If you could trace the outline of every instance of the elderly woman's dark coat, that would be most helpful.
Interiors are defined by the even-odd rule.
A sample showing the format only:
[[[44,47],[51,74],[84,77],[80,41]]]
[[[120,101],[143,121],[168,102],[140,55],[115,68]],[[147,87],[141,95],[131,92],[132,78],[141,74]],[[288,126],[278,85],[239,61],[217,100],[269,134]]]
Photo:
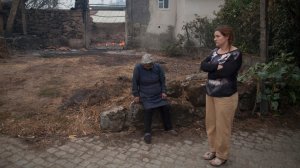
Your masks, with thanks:
[[[162,99],[162,93],[166,93],[165,76],[164,70],[162,69],[160,65],[155,63],[152,68],[148,70],[144,68],[142,64],[137,64],[134,69],[132,81],[133,82],[132,87],[132,94],[135,96],[139,96],[142,103],[145,109],[150,109],[166,105],[169,103],[164,99]]]

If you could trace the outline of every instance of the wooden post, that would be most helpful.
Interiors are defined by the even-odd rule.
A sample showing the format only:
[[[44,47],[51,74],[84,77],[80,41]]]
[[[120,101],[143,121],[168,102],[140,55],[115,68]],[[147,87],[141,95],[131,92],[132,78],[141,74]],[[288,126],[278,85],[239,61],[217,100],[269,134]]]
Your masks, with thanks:
[[[20,4],[22,16],[22,22],[23,34],[26,35],[27,35],[27,26],[26,17],[25,2],[24,0],[21,0]]]
[[[82,6],[83,10],[82,8],[83,14],[84,30],[84,45],[87,50],[89,47],[89,37],[88,33],[89,29],[88,30],[89,26],[89,18],[90,14],[89,5],[89,0],[83,0],[83,8]]]
[[[263,62],[267,62],[268,60],[268,47],[267,30],[267,25],[268,21],[267,18],[268,0],[260,0],[260,56]],[[260,110],[261,114],[267,114],[269,110],[268,107],[268,101],[263,99],[262,100],[260,104]],[[264,92],[265,88],[265,86],[264,81],[261,81],[261,85],[260,90],[262,92]]]
[[[11,7],[9,16],[7,21],[6,30],[8,33],[12,33],[13,29],[13,26],[14,22],[18,7],[20,3],[20,0],[13,0],[12,3],[12,7]]]
[[[0,0],[0,36],[4,34],[4,27],[3,14],[2,1]]]

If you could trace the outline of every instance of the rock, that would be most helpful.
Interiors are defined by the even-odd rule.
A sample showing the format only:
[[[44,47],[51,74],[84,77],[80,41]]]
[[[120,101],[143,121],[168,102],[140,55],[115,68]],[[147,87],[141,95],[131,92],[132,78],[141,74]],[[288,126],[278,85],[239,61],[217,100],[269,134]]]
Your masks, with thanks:
[[[100,126],[101,130],[107,131],[116,132],[122,131],[125,126],[126,114],[127,113],[125,108],[121,106],[117,106],[119,107],[112,108],[111,110],[105,111],[100,114]]]
[[[205,117],[205,111],[206,113],[205,109],[206,111],[205,107],[195,107],[194,115],[197,117],[198,117],[199,121],[200,119],[204,119]]]
[[[247,117],[251,115],[253,109],[256,102],[256,86],[253,84],[243,84],[239,83],[238,86],[239,98],[239,102],[237,112],[235,116],[239,118],[243,118]]]
[[[170,102],[171,107],[171,117],[173,125],[180,126],[186,126],[191,125],[195,118],[194,109],[194,108],[189,102],[185,101],[182,102],[183,101],[175,99]],[[143,120],[144,120],[143,116],[144,116],[143,112],[143,108],[141,104],[132,104],[132,106],[129,111],[128,114],[127,120],[126,122],[128,126],[132,125],[136,127],[142,127],[144,122]],[[155,128],[163,128],[162,124],[162,120],[159,111],[155,111],[153,115],[152,122],[152,127]]]
[[[182,94],[183,89],[181,85],[180,81],[171,81],[171,82],[167,84],[167,95],[170,97],[177,98],[181,96]]]
[[[133,103],[133,101],[130,105],[130,108],[127,115],[126,125],[129,126],[134,126],[138,127],[143,126],[143,106],[139,103]]]
[[[253,108],[255,103],[256,95],[256,86],[252,84],[240,84],[238,85],[239,97],[239,110],[242,111],[251,111]]]
[[[182,86],[180,81],[174,81],[169,84],[170,90],[172,91],[169,95],[169,100],[171,107],[171,119],[174,127],[190,126],[194,122],[205,118],[205,98],[206,94],[205,85],[205,81],[201,80],[190,80],[187,86]],[[140,127],[140,128],[144,126],[144,112],[143,108],[141,104],[131,103],[129,110],[128,110],[123,107],[116,107],[109,110],[101,113],[100,118],[100,126],[102,130],[110,131],[115,132],[120,131],[128,127]],[[250,115],[255,103],[255,96],[256,90],[255,85],[240,84],[238,85],[239,95],[239,107],[235,116],[240,118]],[[156,128],[163,129],[163,125],[159,111],[155,111],[153,115],[152,122],[152,128]],[[118,77],[118,80],[123,81],[123,78]],[[187,96],[183,97],[182,95]]]
[[[198,73],[196,74],[192,74],[187,76],[186,79],[187,81],[194,80],[202,80],[207,78],[207,73]]]
[[[180,127],[183,126],[188,126],[192,124],[195,118],[194,111],[194,107],[189,102],[185,101],[173,101],[171,104],[171,114],[173,126],[175,126],[175,125]]]
[[[198,107],[205,106],[205,99],[206,94],[205,83],[203,81],[195,80],[194,81],[190,81],[188,85],[185,88],[186,95],[187,101],[189,101],[194,107]]]

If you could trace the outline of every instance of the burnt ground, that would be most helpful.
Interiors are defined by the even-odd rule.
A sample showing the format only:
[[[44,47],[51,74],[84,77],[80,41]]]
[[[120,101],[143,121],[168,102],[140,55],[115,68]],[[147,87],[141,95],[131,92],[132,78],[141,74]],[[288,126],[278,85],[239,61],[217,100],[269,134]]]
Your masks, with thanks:
[[[132,99],[131,92],[131,78],[134,65],[140,61],[142,52],[130,51],[114,52],[102,52],[90,54],[75,55],[67,54],[62,55],[53,53],[51,55],[39,54],[17,54],[7,59],[0,59],[0,133],[9,136],[22,138],[27,142],[40,146],[44,146],[50,143],[65,140],[71,137],[91,136],[102,134],[99,128],[99,113],[114,106],[119,105],[129,106]],[[159,53],[153,53],[158,61],[165,68],[167,81],[184,79],[188,75],[198,72],[199,70],[200,57],[185,57],[173,58],[164,56]],[[253,129],[263,127],[282,127],[298,128],[299,112],[293,108],[286,108],[289,112],[285,115],[280,117],[256,117],[240,120],[236,120],[234,129]],[[178,128],[179,131],[189,136],[188,134],[204,134],[204,122],[200,121],[187,128]],[[140,136],[141,130],[137,131],[131,131],[127,134],[119,134],[114,136],[126,135],[127,136]]]

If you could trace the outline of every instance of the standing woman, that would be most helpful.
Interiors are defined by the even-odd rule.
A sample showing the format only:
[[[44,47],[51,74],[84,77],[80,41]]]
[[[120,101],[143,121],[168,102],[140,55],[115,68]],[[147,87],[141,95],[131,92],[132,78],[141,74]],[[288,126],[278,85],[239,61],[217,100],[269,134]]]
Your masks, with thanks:
[[[214,40],[217,48],[215,48],[212,52],[201,64],[201,69],[206,72],[208,72],[208,79],[206,85],[206,130],[208,138],[209,147],[209,151],[202,156],[206,160],[210,160],[209,163],[213,166],[219,166],[227,162],[229,154],[231,132],[234,115],[238,104],[237,81],[237,75],[242,63],[242,54],[236,47],[232,45],[233,41],[233,32],[232,28],[226,25],[216,27],[214,34]]]

